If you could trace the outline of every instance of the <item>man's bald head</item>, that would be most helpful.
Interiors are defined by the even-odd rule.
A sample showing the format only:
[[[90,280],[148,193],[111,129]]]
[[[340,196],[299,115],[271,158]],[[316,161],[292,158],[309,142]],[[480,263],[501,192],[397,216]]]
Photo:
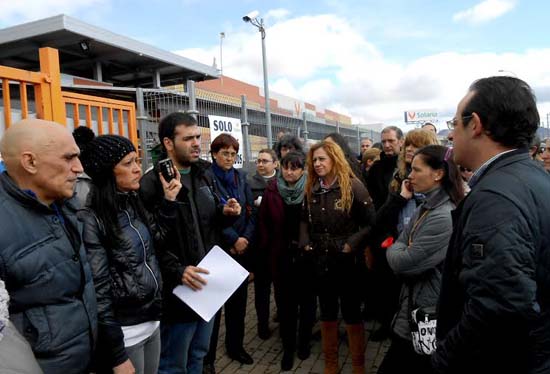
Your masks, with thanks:
[[[36,119],[25,119],[11,126],[6,132],[0,144],[0,151],[5,161],[7,172],[21,188],[33,190],[40,200],[48,204],[58,199],[70,197],[78,174],[82,172],[82,167],[78,158],[79,150],[72,136],[65,127],[54,122]]]
[[[16,123],[7,129],[0,145],[0,151],[7,165],[14,158],[16,163],[23,152],[41,152],[49,148],[55,147],[55,144],[59,137],[71,136],[64,127],[54,122],[37,119],[26,119]]]

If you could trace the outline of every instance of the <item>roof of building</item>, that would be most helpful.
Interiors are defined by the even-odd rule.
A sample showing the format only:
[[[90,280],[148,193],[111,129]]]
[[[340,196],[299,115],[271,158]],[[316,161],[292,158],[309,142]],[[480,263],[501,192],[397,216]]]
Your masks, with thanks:
[[[94,78],[94,70],[97,63],[101,63],[102,80],[120,86],[149,87],[153,86],[153,78],[158,71],[162,86],[182,83],[189,79],[200,81],[219,77],[217,69],[147,44],[86,23],[66,15],[58,15],[53,17],[18,25],[0,30],[0,64],[27,70],[38,70],[38,48],[43,47],[52,47],[59,50],[62,73],[88,78]]]

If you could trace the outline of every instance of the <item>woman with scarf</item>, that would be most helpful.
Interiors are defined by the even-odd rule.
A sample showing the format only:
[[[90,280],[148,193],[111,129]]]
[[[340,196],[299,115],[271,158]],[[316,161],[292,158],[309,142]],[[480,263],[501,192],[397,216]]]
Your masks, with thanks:
[[[258,323],[257,325],[258,335],[262,340],[267,340],[271,336],[271,332],[269,328],[269,322],[271,287],[272,279],[269,270],[269,266],[268,259],[266,255],[267,251],[263,247],[259,247],[257,242],[252,250],[254,259],[252,272],[254,273],[254,300]],[[256,174],[248,179],[248,183],[251,189],[256,209],[260,207],[267,184],[272,180],[277,179],[279,162],[276,154],[274,150],[267,148],[259,150],[256,162]]]
[[[305,162],[305,155],[300,152],[288,152],[281,161],[281,171],[276,179],[270,182],[264,194],[258,217],[258,248],[264,251],[270,265],[270,273],[273,279],[275,292],[275,297],[278,301],[281,335],[284,350],[281,365],[283,371],[291,370],[294,363],[294,356],[297,346],[299,359],[304,360],[308,358],[310,354],[309,342],[315,317],[316,305],[315,294],[313,288],[313,270],[311,254],[298,250],[299,228],[306,176],[304,172]],[[299,320],[298,344],[296,344],[297,324]]]
[[[379,374],[388,374],[408,372],[415,373],[431,373],[430,356],[416,353],[412,342],[410,325],[412,317],[412,311],[420,307],[434,307],[437,303],[441,284],[442,266],[452,232],[452,223],[451,212],[464,196],[463,184],[457,167],[452,160],[451,150],[443,146],[430,145],[416,151],[412,163],[412,170],[402,183],[404,193],[412,198],[413,193],[421,193],[425,196],[424,201],[415,212],[395,243],[385,252],[389,266],[402,282],[398,310],[392,321],[393,336],[391,345],[379,369]]]
[[[222,202],[232,198],[238,200],[242,208],[241,213],[231,227],[223,229],[221,247],[225,250],[238,262],[246,268],[250,265],[249,247],[255,231],[256,211],[251,190],[245,174],[242,170],[233,168],[239,148],[239,143],[235,138],[226,133],[222,133],[213,140],[210,149],[213,160],[212,166],[206,173],[212,180],[215,192]],[[226,328],[225,343],[228,356],[232,359],[247,365],[253,364],[253,359],[245,350],[243,345],[247,299],[248,282],[246,280],[225,303],[225,324]],[[219,327],[219,321],[221,313],[217,314],[208,355],[205,359],[209,363],[213,363],[216,350]]]
[[[366,237],[374,221],[374,205],[365,187],[354,175],[340,147],[332,141],[326,140],[313,145],[308,152],[307,163],[308,174],[305,189],[305,201],[300,224],[300,247],[312,253],[315,259],[316,283],[318,287],[321,321],[322,342],[325,365],[325,374],[338,373],[338,312],[341,308],[346,327],[352,360],[353,373],[364,373],[365,369],[364,357],[365,345],[361,309],[362,292],[358,286],[361,282],[363,251]]]

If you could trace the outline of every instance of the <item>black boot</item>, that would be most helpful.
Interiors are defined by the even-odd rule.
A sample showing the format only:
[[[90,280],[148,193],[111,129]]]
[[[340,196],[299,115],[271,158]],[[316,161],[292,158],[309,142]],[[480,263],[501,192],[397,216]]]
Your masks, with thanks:
[[[305,360],[309,358],[311,353],[309,344],[305,344],[305,345],[300,344],[297,351],[297,357],[301,360]]]
[[[284,371],[288,371],[292,369],[294,365],[294,352],[292,351],[287,351],[285,350],[283,354],[282,360],[281,363],[281,370]]]
[[[258,337],[263,340],[268,340],[271,336],[271,332],[267,324],[266,325],[262,324],[258,324]]]

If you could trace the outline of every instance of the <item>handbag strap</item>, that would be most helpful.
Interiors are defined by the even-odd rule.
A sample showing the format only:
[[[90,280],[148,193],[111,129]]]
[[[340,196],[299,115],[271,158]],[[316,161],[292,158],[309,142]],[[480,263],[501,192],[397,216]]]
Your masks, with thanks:
[[[414,285],[412,281],[411,282],[407,282],[409,291],[408,300],[408,316],[409,324],[411,331],[414,326],[414,322],[412,318],[412,313],[414,305],[413,295],[414,291]],[[414,223],[408,237],[408,246],[410,247],[413,243],[412,237],[414,233],[417,229],[420,222],[424,220],[429,211],[430,210],[425,210]]]
[[[412,237],[416,230],[417,230],[418,226],[425,218],[429,211],[429,210],[426,209],[419,217],[414,223],[412,228],[409,234],[408,239],[408,246],[411,246],[413,242]]]
[[[409,292],[408,299],[408,310],[407,314],[409,323],[409,326],[411,330],[412,331],[415,326],[415,324],[412,317],[413,305],[414,305],[413,298],[413,284],[411,281],[408,285]]]

